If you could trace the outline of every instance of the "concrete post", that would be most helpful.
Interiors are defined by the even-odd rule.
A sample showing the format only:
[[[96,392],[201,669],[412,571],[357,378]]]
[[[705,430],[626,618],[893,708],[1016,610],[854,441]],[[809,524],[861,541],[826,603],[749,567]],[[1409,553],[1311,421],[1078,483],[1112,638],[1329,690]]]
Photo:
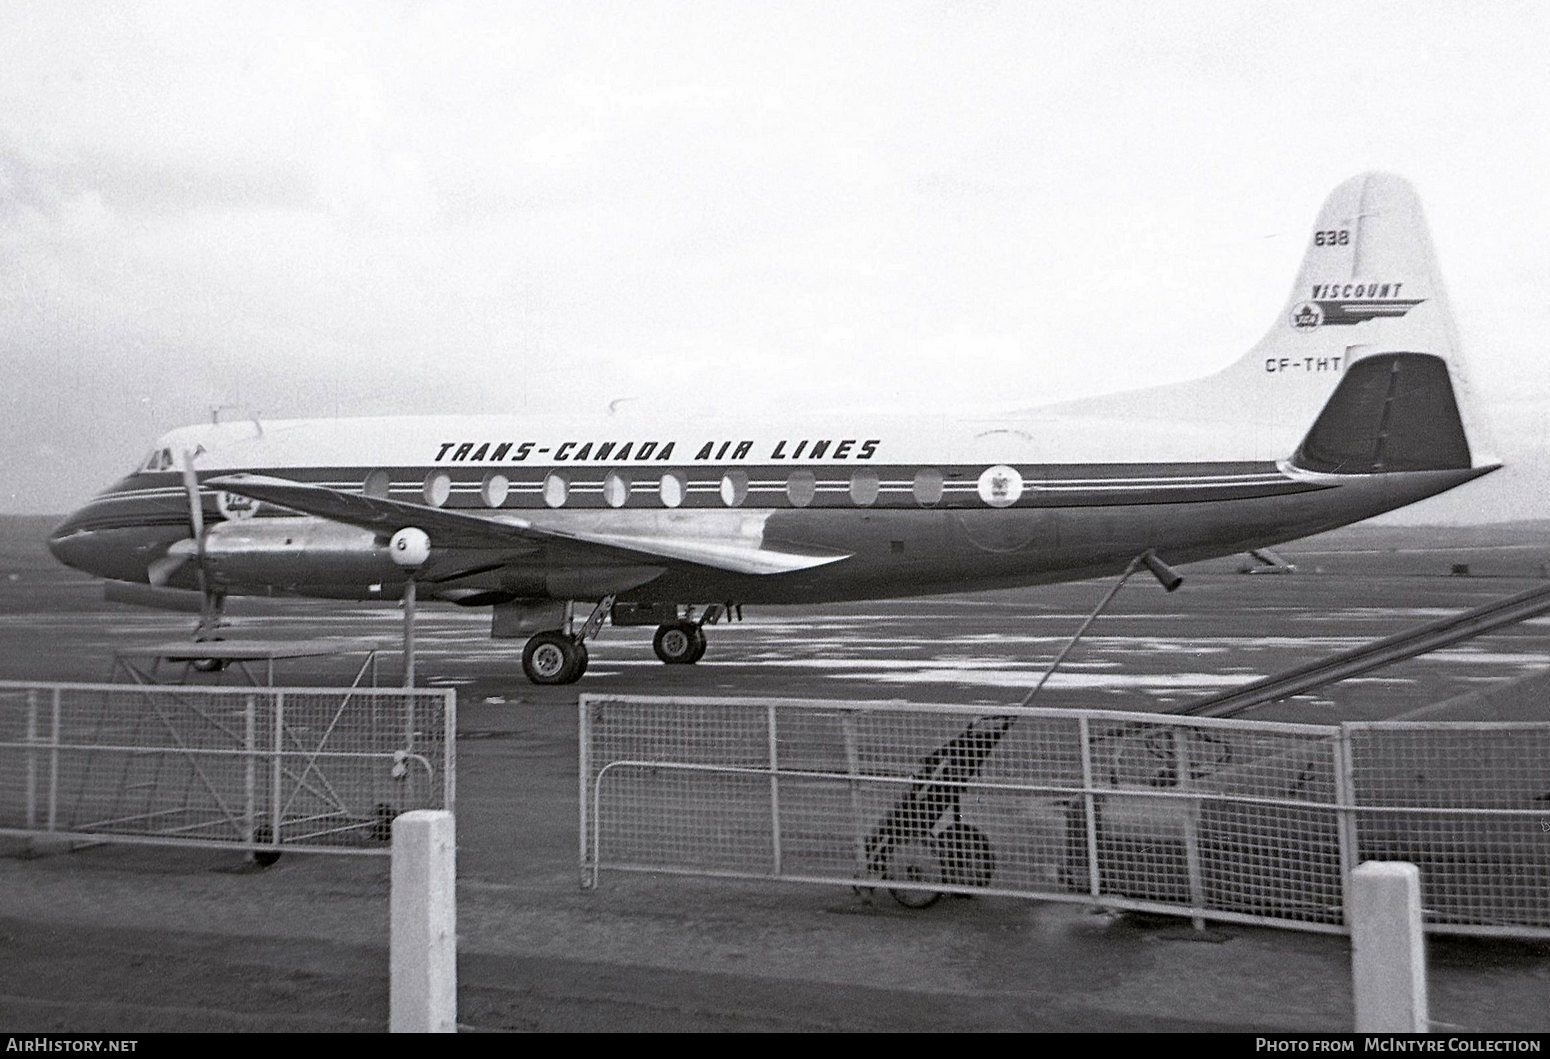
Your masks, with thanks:
[[[456,1032],[456,1006],[455,826],[453,813],[443,810],[418,810],[400,814],[392,823],[390,926],[390,1031],[395,1032]]]
[[[1419,870],[1414,864],[1403,862],[1364,862],[1352,874],[1350,927],[1351,931],[1356,1033],[1424,1033],[1429,1031],[1427,986]]]

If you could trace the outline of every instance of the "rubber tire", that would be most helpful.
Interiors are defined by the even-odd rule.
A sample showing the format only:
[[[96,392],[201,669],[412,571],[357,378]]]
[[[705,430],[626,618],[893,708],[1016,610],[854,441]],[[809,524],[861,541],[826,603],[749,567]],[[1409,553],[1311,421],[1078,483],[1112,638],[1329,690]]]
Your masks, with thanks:
[[[980,829],[960,822],[952,825],[936,838],[934,845],[943,866],[944,881],[955,885],[977,887],[988,887],[994,874],[996,865],[994,851],[988,839]]]
[[[706,652],[707,646],[707,639],[702,628],[695,626],[695,646],[692,655],[688,660],[688,664],[695,664],[703,658]]]
[[[212,658],[203,658],[199,659],[192,659],[189,664],[194,671],[202,673],[214,673],[224,671],[228,666],[228,660]],[[202,639],[196,639],[195,643],[209,643],[223,642],[225,638],[217,635]]]
[[[693,664],[703,652],[704,634],[693,622],[678,621],[658,626],[653,639],[653,651],[663,663],[671,665]]]
[[[884,878],[919,883],[945,882],[943,865],[934,842],[927,839],[913,839],[891,844],[882,857],[879,867]],[[889,892],[896,902],[905,907],[918,910],[927,908],[937,903],[944,896],[940,891],[890,888]]]
[[[541,632],[529,639],[523,653],[522,664],[524,673],[531,682],[537,685],[563,685],[575,682],[585,667],[584,647],[561,632]]]

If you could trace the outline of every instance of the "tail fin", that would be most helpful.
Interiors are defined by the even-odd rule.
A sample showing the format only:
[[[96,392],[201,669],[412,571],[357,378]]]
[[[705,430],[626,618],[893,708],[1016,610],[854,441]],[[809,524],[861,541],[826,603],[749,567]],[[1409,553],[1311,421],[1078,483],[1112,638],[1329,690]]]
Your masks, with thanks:
[[[1328,402],[1307,442],[1328,441],[1336,423],[1354,426],[1346,417],[1384,394],[1400,400],[1405,417],[1422,406],[1417,385],[1448,407],[1447,416],[1459,425],[1459,436],[1448,444],[1446,457],[1438,450],[1421,460],[1471,458],[1465,434],[1481,442],[1481,424],[1471,421],[1471,402],[1456,329],[1418,197],[1406,181],[1390,174],[1368,173],[1349,179],[1331,192],[1319,214],[1294,286],[1281,315],[1261,341],[1229,372],[1257,376],[1266,389],[1282,391],[1281,413],[1299,410],[1304,427],[1324,401]],[[1398,470],[1396,442],[1392,438],[1385,457],[1380,443],[1376,462]],[[1339,403],[1331,390],[1339,379],[1345,395]],[[1370,358],[1383,358],[1377,364],[1356,370]]]
[[[1321,361],[1347,363],[1366,353],[1391,349],[1424,350],[1449,361],[1457,357],[1458,341],[1436,269],[1435,258],[1417,197],[1406,181],[1388,174],[1370,173],[1347,180],[1332,192],[1320,210],[1290,297],[1280,318],[1248,357],[1265,373],[1323,373],[1342,369],[1319,365]]]
[[[1368,359],[1406,355],[1401,360],[1381,362],[1400,371],[1402,390],[1421,378],[1447,385],[1449,410],[1468,442],[1416,457],[1423,462],[1467,458],[1479,467],[1493,463],[1482,424],[1475,419],[1457,334],[1418,198],[1407,182],[1390,174],[1368,173],[1346,180],[1328,196],[1311,231],[1294,287],[1266,335],[1242,358],[1212,376],[1123,393],[1082,399],[1030,411],[1029,416],[1081,426],[1096,460],[1112,449],[1119,460],[1143,437],[1156,455],[1178,460],[1218,460],[1229,447],[1237,459],[1281,460],[1300,450],[1309,460],[1322,451],[1327,465],[1358,466],[1360,442],[1331,440],[1356,427],[1356,411],[1367,412],[1383,368],[1355,369]],[[1369,447],[1366,464],[1380,462],[1394,470],[1398,452],[1414,454],[1409,443]],[[1337,387],[1350,374],[1354,378],[1338,412],[1330,406]],[[1411,423],[1415,397],[1403,396],[1404,422]],[[1317,419],[1324,424],[1310,436],[1309,425]]]

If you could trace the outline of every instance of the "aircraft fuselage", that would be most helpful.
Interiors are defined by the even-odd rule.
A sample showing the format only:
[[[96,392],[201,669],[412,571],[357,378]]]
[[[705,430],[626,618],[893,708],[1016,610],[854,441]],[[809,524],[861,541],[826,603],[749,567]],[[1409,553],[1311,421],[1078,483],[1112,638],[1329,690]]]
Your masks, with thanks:
[[[668,602],[711,600],[781,604],[908,596],[1060,581],[1110,573],[1148,547],[1179,563],[1271,545],[1406,505],[1485,472],[1472,469],[1389,474],[1337,482],[1264,463],[1025,467],[1019,497],[1002,507],[982,499],[977,485],[987,467],[874,467],[878,489],[865,507],[852,495],[853,467],[800,467],[815,480],[811,497],[802,483],[792,496],[791,471],[753,468],[740,506],[726,507],[720,489],[731,468],[638,471],[621,506],[609,507],[602,494],[611,466],[569,471],[567,509],[549,508],[542,495],[551,467],[528,473],[471,467],[450,472],[444,509],[495,519],[518,517],[540,528],[580,533],[601,528],[634,537],[718,540],[733,537],[846,554],[841,561],[787,573],[754,575],[668,562],[572,560],[559,545],[485,550],[429,588],[449,595],[483,588],[521,598],[593,598],[615,593],[621,601]],[[293,595],[359,600],[398,598],[408,575],[390,559],[384,534],[255,502],[233,508],[235,497],[205,489],[206,569],[224,591],[234,594]],[[76,513],[50,539],[62,562],[114,580],[145,582],[153,564],[189,534],[188,501],[176,472],[132,474]],[[358,491],[377,469],[247,468],[299,480],[314,474],[337,486],[354,479]],[[427,479],[443,472],[433,467],[393,469],[388,493],[423,499]],[[659,494],[663,474],[682,473],[686,494],[676,509],[663,508]],[[502,507],[487,507],[481,491],[496,472],[509,482]],[[166,580],[168,587],[197,588],[190,565]],[[943,488],[916,489],[923,473],[931,481],[941,472]]]

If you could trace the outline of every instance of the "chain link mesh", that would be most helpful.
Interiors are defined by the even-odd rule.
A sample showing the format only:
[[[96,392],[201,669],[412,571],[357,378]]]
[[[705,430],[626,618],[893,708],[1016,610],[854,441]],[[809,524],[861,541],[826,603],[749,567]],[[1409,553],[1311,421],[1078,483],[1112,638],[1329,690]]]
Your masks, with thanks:
[[[1550,725],[1301,725],[1081,711],[748,699],[712,699],[582,696],[582,871],[588,885],[602,868],[762,877],[887,889],[905,903],[927,903],[940,893],[998,893],[1334,931],[1345,929],[1344,880],[1363,859],[1407,859],[1422,865],[1430,929],[1535,934],[1550,926],[1550,825],[1539,841],[1540,819],[1550,820]]]
[[[386,852],[392,818],[405,810],[451,807],[455,692],[438,690],[229,688],[0,682],[0,830],[185,844],[234,843],[249,847]]]

